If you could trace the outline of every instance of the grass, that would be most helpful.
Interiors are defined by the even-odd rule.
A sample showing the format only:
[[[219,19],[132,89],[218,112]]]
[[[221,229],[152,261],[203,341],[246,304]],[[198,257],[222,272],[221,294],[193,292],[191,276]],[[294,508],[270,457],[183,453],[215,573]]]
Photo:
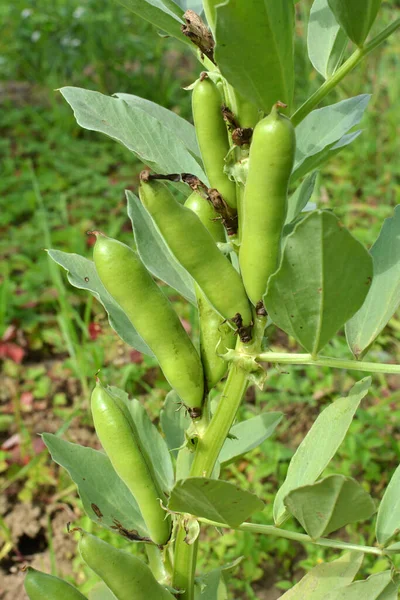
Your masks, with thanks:
[[[44,3],[41,8],[18,1],[0,5],[0,132],[0,233],[1,278],[0,305],[0,338],[11,334],[11,342],[25,353],[21,364],[10,358],[3,360],[0,432],[4,441],[13,433],[19,433],[18,453],[8,449],[0,451],[1,488],[11,504],[19,502],[41,503],[61,500],[74,510],[77,523],[89,530],[95,529],[84,513],[67,474],[49,462],[46,452],[37,443],[36,431],[45,430],[53,419],[69,439],[93,442],[87,407],[94,374],[101,366],[104,377],[143,399],[155,419],[168,388],[153,359],[142,359],[116,340],[98,303],[71,287],[43,250],[49,246],[90,256],[91,246],[85,231],[96,228],[127,242],[133,240],[125,209],[124,188],[135,188],[140,165],[127,151],[110,140],[78,129],[71,113],[54,89],[62,85],[76,85],[109,93],[125,91],[143,96],[189,116],[190,96],[181,90],[198,70],[191,58],[181,56],[179,45],[158,37],[150,28],[116,4],[94,1]],[[370,246],[378,235],[383,219],[390,216],[399,199],[400,181],[396,164],[399,82],[398,40],[394,39],[346,80],[327,103],[364,92],[373,92],[373,98],[362,124],[365,133],[321,170],[318,193],[321,206],[334,208],[357,238]],[[272,500],[277,486],[283,481],[291,455],[322,408],[350,387],[359,375],[313,367],[292,367],[270,371],[265,392],[249,392],[239,418],[246,418],[263,410],[283,410],[286,416],[277,436],[227,470],[227,475],[262,496],[268,506],[259,520],[270,524]],[[376,376],[370,397],[363,405],[329,471],[357,477],[378,499],[399,460],[399,382],[392,376]],[[328,551],[238,532],[222,536],[210,528],[203,543],[199,566],[204,571],[245,555],[233,587],[248,600],[255,599],[263,587],[277,579],[283,590],[299,577],[299,570],[333,555]],[[400,321],[394,318],[370,353],[372,357],[399,360]],[[3,518],[0,524],[5,539],[1,555],[18,564],[18,543]],[[362,543],[373,543],[373,522],[346,528],[343,537]],[[306,63],[299,65],[297,76],[303,97],[319,84]],[[86,591],[94,579],[76,556],[71,575]],[[363,569],[363,575],[387,568],[387,564],[367,557]],[[330,346],[331,356],[341,356],[347,352],[343,334]],[[272,348],[295,348],[293,340],[272,337]],[[190,320],[188,309],[178,300],[179,307]],[[46,536],[51,547],[51,521]],[[53,570],[59,571],[52,552]],[[386,3],[386,16],[390,15],[390,3]]]

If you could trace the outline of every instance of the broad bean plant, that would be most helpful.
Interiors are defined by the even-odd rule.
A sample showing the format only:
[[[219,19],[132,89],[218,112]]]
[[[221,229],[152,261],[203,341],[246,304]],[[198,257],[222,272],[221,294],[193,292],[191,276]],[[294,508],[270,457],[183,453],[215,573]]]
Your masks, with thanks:
[[[372,382],[368,375],[320,413],[291,459],[286,478],[275,495],[272,524],[257,524],[257,516],[265,508],[264,499],[224,478],[224,467],[272,436],[285,415],[269,411],[235,424],[238,410],[249,385],[264,386],[267,365],[310,365],[376,373],[400,373],[399,365],[367,362],[363,359],[400,304],[400,207],[384,222],[379,237],[369,252],[342,224],[330,207],[319,209],[312,201],[318,167],[356,139],[361,131],[355,130],[370,100],[365,94],[330,104],[328,95],[362,60],[399,28],[400,19],[380,28],[381,0],[314,0],[308,20],[308,56],[324,83],[300,106],[295,88],[297,3],[292,0],[121,0],[126,7],[169,36],[175,37],[199,59],[198,77],[187,93],[192,93],[193,125],[169,110],[137,96],[121,93],[111,97],[70,86],[60,90],[82,128],[104,133],[127,147],[143,163],[138,196],[127,190],[128,212],[133,228],[132,248],[96,230],[93,260],[51,249],[50,256],[67,271],[71,285],[88,290],[104,307],[114,330],[130,347],[156,358],[171,388],[160,411],[160,430],[153,424],[142,404],[99,376],[90,400],[94,425],[104,452],[73,444],[49,433],[42,436],[54,460],[68,471],[77,486],[86,514],[97,524],[145,547],[147,562],[82,530],[78,547],[84,561],[102,580],[88,593],[91,600],[140,599],[223,600],[229,598],[226,567],[199,574],[195,568],[203,526],[216,526],[220,532],[231,529],[337,549],[335,560],[317,565],[281,597],[287,600],[396,600],[400,583],[395,557],[400,551],[400,468],[396,470],[379,505],[358,480],[339,474],[324,475]],[[24,585],[31,600],[63,600],[85,598],[77,589],[57,578],[29,568]],[[165,283],[198,309],[200,341],[192,341],[159,283]],[[370,519],[376,514],[376,541],[370,546],[353,544],[331,535],[345,525]],[[269,349],[267,337],[278,328],[295,340],[304,353],[275,353]],[[365,554],[387,559],[394,567],[363,580],[356,577]],[[324,356],[323,350],[343,327],[353,359]],[[290,519],[297,521],[303,534],[285,526]]]

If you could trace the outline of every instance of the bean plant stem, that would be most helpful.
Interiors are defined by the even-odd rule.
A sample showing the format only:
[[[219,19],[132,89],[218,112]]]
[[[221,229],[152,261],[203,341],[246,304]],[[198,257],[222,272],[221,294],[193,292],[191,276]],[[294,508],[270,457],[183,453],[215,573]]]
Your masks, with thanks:
[[[167,581],[168,576],[166,570],[162,557],[162,553],[159,547],[154,544],[146,544],[145,548],[149,564],[152,572],[156,579],[161,583]]]
[[[257,357],[257,361],[273,363],[289,364],[310,365],[345,369],[350,370],[364,371],[372,373],[400,374],[400,365],[394,364],[390,364],[376,363],[352,360],[346,360],[321,356],[313,358],[311,354],[302,354],[282,353],[267,352],[259,354]]]
[[[210,477],[223,445],[235,418],[237,412],[247,387],[247,380],[248,374],[238,366],[233,364],[230,368],[229,374],[222,394],[221,399],[209,425],[203,437],[198,440],[196,452],[190,475],[192,477]]]
[[[377,547],[354,544],[338,540],[324,538],[320,538],[315,540],[306,534],[285,530],[274,526],[248,523],[243,523],[237,527],[231,527],[227,525],[201,518],[198,518],[200,522],[220,528],[224,528],[235,529],[241,531],[248,531],[257,534],[267,535],[275,537],[279,537],[303,543],[312,543],[319,546],[352,551],[356,551],[374,555],[383,556],[391,552]]]
[[[186,533],[182,519],[178,526],[177,530],[174,553],[174,565],[172,586],[177,589],[185,591],[178,596],[182,600],[194,600],[194,582],[198,545],[198,540],[189,545],[185,540]]]
[[[190,473],[190,477],[210,477],[225,440],[233,423],[247,386],[247,373],[239,367],[231,364],[228,376],[219,404],[203,437],[198,439],[196,452]],[[186,590],[179,596],[180,600],[192,600],[194,592],[194,577],[198,545],[198,540],[189,546],[185,541],[185,532],[182,522],[178,529],[175,545],[174,560],[174,570],[172,584],[174,588]]]
[[[364,58],[368,54],[381,44],[393,33],[400,27],[400,18],[394,21],[379,34],[369,42],[363,48],[357,48],[353,54],[349,58],[332,76],[328,78],[314,94],[310,96],[308,100],[292,115],[291,119],[294,126],[296,126],[307,117],[308,114],[340,83],[344,77],[356,67]]]
[[[249,373],[241,366],[240,361],[230,363],[228,375],[218,406],[204,434],[198,438],[195,455],[190,472],[190,477],[210,477],[224,443],[233,424],[238,410],[247,388]],[[194,577],[197,554],[198,540],[190,546],[185,542],[185,533],[182,523],[178,530],[175,546],[175,556],[172,586],[186,591],[179,595],[180,600],[192,600],[194,591]],[[253,333],[253,340],[250,344],[245,345],[239,342],[236,349],[244,355],[255,352],[260,348],[265,326],[265,319],[256,318]]]

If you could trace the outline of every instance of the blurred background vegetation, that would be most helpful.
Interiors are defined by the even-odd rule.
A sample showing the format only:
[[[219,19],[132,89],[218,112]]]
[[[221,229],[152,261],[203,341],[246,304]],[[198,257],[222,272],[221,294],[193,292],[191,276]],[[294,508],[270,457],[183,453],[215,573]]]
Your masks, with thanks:
[[[108,327],[102,307],[93,299],[68,286],[63,272],[46,257],[45,247],[91,255],[91,242],[85,232],[95,228],[131,244],[133,239],[125,208],[124,189],[136,189],[140,164],[127,151],[109,139],[80,129],[56,88],[71,84],[110,94],[123,91],[145,97],[190,118],[190,93],[181,89],[194,81],[201,67],[180,43],[160,37],[151,27],[111,0],[4,0],[0,5],[0,320],[0,443],[0,559],[0,599],[23,599],[21,566],[27,563],[65,577],[86,591],[95,580],[75,553],[75,536],[65,533],[68,520],[91,531],[95,527],[83,514],[81,503],[67,474],[51,463],[38,434],[43,431],[58,432],[71,441],[97,446],[87,403],[95,372],[101,367],[104,380],[122,387],[145,403],[156,422],[168,387],[154,361],[125,346]],[[384,218],[389,217],[400,200],[399,153],[400,40],[398,35],[372,55],[327,100],[326,104],[365,92],[374,94],[362,123],[364,131],[357,141],[322,168],[315,200],[322,207],[333,207],[357,238],[370,246],[376,238]],[[282,410],[286,416],[276,436],[226,471],[225,476],[236,480],[262,496],[268,505],[259,522],[271,523],[271,502],[278,485],[283,481],[291,456],[320,410],[363,375],[313,367],[271,369],[264,392],[250,388],[239,418],[245,418],[261,410]],[[212,528],[204,533],[199,568],[207,570],[244,555],[231,584],[232,598],[273,600],[303,574],[303,570],[332,555],[326,550],[239,532],[221,536]],[[400,459],[399,377],[374,376],[374,385],[329,471],[357,477],[378,499]],[[298,3],[297,96],[298,104],[321,83],[306,57],[305,36],[309,1]],[[369,354],[368,359],[400,362],[400,316],[396,315]],[[374,543],[374,521],[341,530],[341,538],[359,543]],[[192,310],[171,291],[171,296],[195,337],[197,325]],[[385,0],[376,30],[384,27],[399,9],[399,2]],[[364,559],[363,576],[389,567],[384,560]],[[293,341],[280,334],[270,340],[271,349],[297,349]],[[332,356],[348,356],[343,333],[328,349]],[[113,542],[126,548],[126,542],[118,537]],[[95,531],[109,540],[110,534]]]

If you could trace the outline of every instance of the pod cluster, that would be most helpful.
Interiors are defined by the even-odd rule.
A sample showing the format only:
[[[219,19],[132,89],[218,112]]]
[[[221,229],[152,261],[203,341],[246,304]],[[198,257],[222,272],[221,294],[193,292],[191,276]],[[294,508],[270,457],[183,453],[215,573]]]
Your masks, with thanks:
[[[277,103],[266,117],[258,121],[258,111],[231,89],[229,93],[206,74],[202,75],[193,88],[193,117],[205,171],[212,189],[217,190],[225,203],[232,209],[237,211],[238,223],[238,238],[235,250],[238,250],[241,280],[247,296],[253,306],[258,309],[265,294],[269,278],[278,266],[282,233],[286,218],[288,187],[293,166],[296,145],[294,128],[290,120],[280,112],[281,103]],[[226,106],[225,100],[235,98],[236,115]],[[206,9],[212,17],[214,6],[211,2]],[[237,162],[232,170],[227,166],[232,160]],[[245,313],[241,315],[246,324]]]
[[[225,376],[228,366],[222,355],[235,347],[238,339],[243,343],[251,342],[254,319],[263,313],[262,301],[270,277],[278,267],[282,233],[286,218],[288,186],[293,166],[295,147],[295,134],[290,120],[281,114],[277,104],[268,116],[258,121],[258,111],[236,94],[236,116],[227,105],[226,85],[203,74],[193,88],[193,117],[207,182],[201,182],[189,174],[182,174],[182,180],[191,185],[193,191],[183,205],[162,180],[169,177],[142,173],[139,191],[140,200],[171,253],[193,279],[199,315],[199,351],[194,345],[170,302],[143,263],[136,251],[118,241],[97,233],[94,249],[94,263],[101,282],[155,356],[166,378],[194,419],[200,418],[207,393]],[[164,547],[173,536],[171,517],[165,510],[167,495],[143,443],[127,403],[98,382],[91,396],[91,407],[96,433],[115,471],[134,497],[142,515],[151,542]],[[157,598],[167,600],[174,597],[155,577],[148,566],[132,554],[114,548],[98,538],[83,532],[79,546],[82,557],[118,600]],[[58,578],[29,569],[24,583],[30,600],[43,599],[77,600],[85,598],[78,590]],[[233,156],[240,163],[237,179],[227,165]],[[213,22],[215,3],[210,1],[205,6],[208,18]]]

